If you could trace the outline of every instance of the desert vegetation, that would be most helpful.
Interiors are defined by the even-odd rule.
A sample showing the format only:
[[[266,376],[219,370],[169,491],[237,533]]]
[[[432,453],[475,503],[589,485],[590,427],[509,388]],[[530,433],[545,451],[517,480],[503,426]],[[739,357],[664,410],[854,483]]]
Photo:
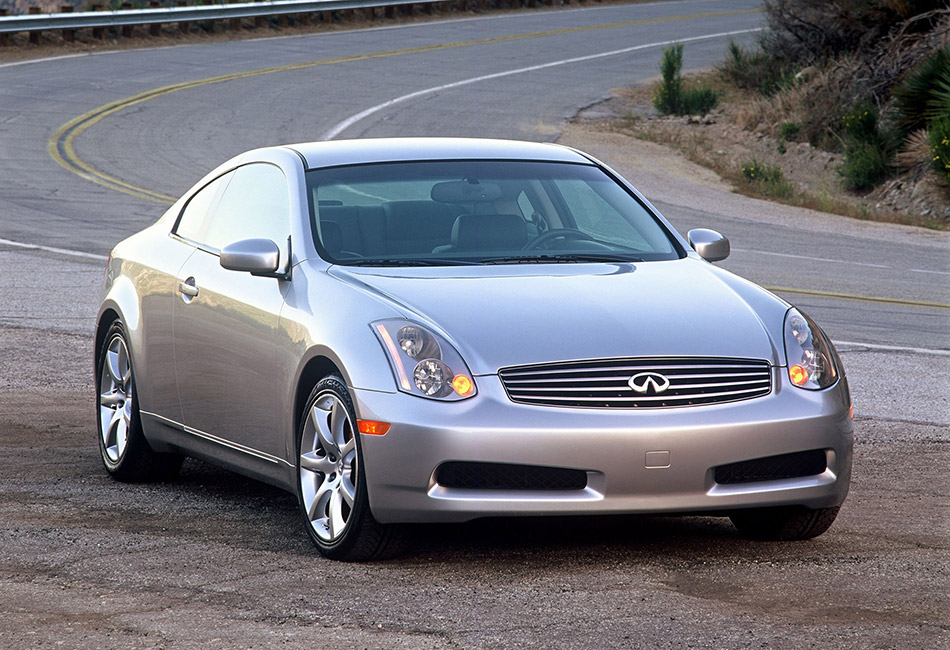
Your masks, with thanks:
[[[838,169],[843,187],[855,193],[881,192],[888,185],[913,186],[915,193],[922,182],[950,206],[950,11],[945,0],[765,0],[768,25],[757,48],[746,49],[732,43],[718,72],[723,82],[746,93],[734,118],[745,129],[767,133],[778,139],[780,151],[790,143],[805,142],[814,147],[839,154],[842,159]]]

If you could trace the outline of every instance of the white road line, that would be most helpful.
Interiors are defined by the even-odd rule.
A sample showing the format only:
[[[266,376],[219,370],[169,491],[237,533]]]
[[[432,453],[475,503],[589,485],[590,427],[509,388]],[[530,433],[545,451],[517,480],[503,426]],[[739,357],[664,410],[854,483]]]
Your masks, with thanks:
[[[892,269],[893,267],[887,265],[849,261],[849,260],[813,257],[803,255],[783,253],[746,249],[732,248],[733,252],[742,253],[749,253],[770,256],[774,256],[797,259],[830,263],[843,263],[852,265],[886,269]]]
[[[81,53],[41,58],[24,60],[5,63],[0,64],[0,69],[8,68],[37,63],[41,63],[88,56],[92,53],[86,52]]]
[[[842,341],[834,341],[835,346],[850,346],[863,348],[871,350],[880,351],[910,352],[920,354],[943,356],[950,356],[950,350],[932,349],[874,344],[858,342]]]
[[[950,275],[950,272],[939,271],[935,270],[909,269],[902,269],[889,265],[857,262],[849,260],[813,257],[802,255],[746,249],[733,248],[732,251],[738,253],[749,253],[769,256],[773,256],[829,263],[835,263],[874,268],[895,270],[902,271],[943,275]]]
[[[677,43],[682,43],[719,38],[762,31],[762,28],[755,28],[652,43],[630,47],[612,51],[560,60],[471,78],[421,90],[392,99],[362,111],[338,123],[321,136],[321,140],[331,140],[353,125],[374,114],[395,105],[424,96],[490,80],[577,63],[615,56],[645,49],[667,46]]]
[[[0,246],[6,246],[30,250],[35,250],[47,252],[69,256],[104,261],[109,258],[102,255],[53,247],[18,242],[0,238]]]

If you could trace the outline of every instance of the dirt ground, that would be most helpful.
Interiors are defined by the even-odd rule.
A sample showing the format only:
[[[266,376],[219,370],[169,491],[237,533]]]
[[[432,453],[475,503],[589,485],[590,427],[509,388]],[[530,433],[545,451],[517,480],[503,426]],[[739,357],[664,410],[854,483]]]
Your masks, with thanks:
[[[291,495],[195,461],[188,461],[180,478],[167,484],[131,485],[115,483],[102,471],[95,443],[89,336],[4,327],[0,332],[3,385],[0,412],[0,645],[7,650],[46,648],[553,648],[950,648],[950,588],[947,468],[950,463],[945,427],[872,418],[859,419],[852,492],[832,530],[815,541],[788,544],[756,543],[739,538],[725,519],[700,517],[633,517],[475,522],[467,525],[418,527],[405,556],[385,562],[351,565],[323,561],[309,545]]]

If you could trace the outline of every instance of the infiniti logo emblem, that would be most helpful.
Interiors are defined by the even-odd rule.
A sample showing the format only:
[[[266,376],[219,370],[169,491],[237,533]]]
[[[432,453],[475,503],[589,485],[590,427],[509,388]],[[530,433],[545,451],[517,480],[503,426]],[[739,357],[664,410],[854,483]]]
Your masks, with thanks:
[[[655,395],[666,391],[670,387],[670,382],[668,378],[660,373],[652,372],[643,372],[633,376],[629,379],[628,384],[636,393],[646,394],[651,386]]]

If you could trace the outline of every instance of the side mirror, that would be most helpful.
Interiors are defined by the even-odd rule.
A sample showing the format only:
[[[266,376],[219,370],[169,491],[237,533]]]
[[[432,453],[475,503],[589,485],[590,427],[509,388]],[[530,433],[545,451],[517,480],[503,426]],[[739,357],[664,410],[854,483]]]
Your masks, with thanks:
[[[254,275],[261,275],[272,276],[276,274],[279,265],[280,255],[280,250],[277,244],[267,239],[246,239],[229,244],[222,249],[220,255],[220,266],[226,269],[235,271],[248,272]]]
[[[702,258],[710,262],[720,261],[726,259],[730,253],[730,245],[729,240],[718,232],[706,229],[692,229],[687,234],[687,238],[690,245]]]

